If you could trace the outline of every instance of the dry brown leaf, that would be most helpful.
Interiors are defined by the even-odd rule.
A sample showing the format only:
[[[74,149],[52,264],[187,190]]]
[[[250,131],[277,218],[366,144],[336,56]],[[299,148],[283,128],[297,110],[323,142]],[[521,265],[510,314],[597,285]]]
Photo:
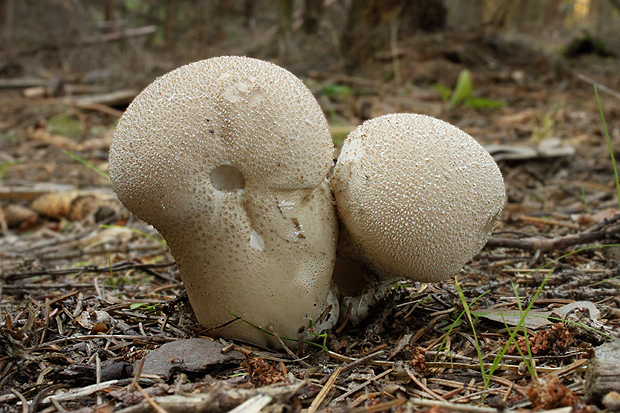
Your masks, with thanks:
[[[22,229],[29,228],[36,222],[38,218],[38,214],[31,209],[21,205],[17,204],[13,204],[11,205],[7,205],[3,210],[4,219],[6,223],[9,228],[14,228],[18,227]]]
[[[494,321],[503,324],[504,322],[509,326],[517,326],[519,323],[524,313],[518,310],[496,309],[490,310],[480,310],[472,312],[474,315]],[[535,311],[533,310],[528,312],[525,317],[524,324],[527,328],[536,329],[552,324],[553,323],[546,318],[551,314],[548,312]]]
[[[91,213],[95,215],[95,221],[100,221],[116,214],[121,216],[125,216],[126,212],[124,208],[115,196],[101,192],[77,191],[67,191],[44,194],[36,198],[30,205],[32,209],[40,214],[51,218],[58,219],[65,218],[74,221],[80,221],[87,217]]]

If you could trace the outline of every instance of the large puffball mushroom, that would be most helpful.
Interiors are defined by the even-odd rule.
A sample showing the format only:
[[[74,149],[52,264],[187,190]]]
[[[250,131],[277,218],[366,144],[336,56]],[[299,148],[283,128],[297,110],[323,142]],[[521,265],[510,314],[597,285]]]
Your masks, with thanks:
[[[167,241],[178,266],[193,308],[200,323],[207,328],[225,327],[212,330],[215,335],[246,340],[259,345],[278,347],[275,339],[241,320],[225,325],[237,315],[267,331],[270,324],[280,336],[294,338],[312,321],[315,333],[331,327],[338,320],[338,305],[331,278],[335,259],[337,223],[327,176],[333,164],[333,146],[325,117],[310,91],[291,73],[271,63],[244,57],[218,57],[183,66],[157,79],[136,98],[120,120],[111,146],[109,171],[114,191],[129,210],[155,227]]]
[[[399,278],[428,282],[440,281],[454,275],[482,249],[499,219],[505,200],[505,189],[501,173],[491,156],[470,136],[448,123],[425,115],[403,114],[391,114],[367,121],[350,133],[344,144],[332,177],[332,183],[339,217],[342,223],[338,260],[358,264],[365,274],[371,273],[380,281],[392,281]],[[354,270],[346,269],[347,265],[336,264],[347,271],[338,284],[354,284]]]

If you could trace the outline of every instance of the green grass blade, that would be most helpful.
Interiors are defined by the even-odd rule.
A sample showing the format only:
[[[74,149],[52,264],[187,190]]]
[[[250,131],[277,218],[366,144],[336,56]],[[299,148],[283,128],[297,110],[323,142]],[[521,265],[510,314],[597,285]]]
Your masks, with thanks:
[[[467,69],[463,69],[459,74],[455,88],[453,93],[451,97],[451,102],[455,107],[464,102],[472,96],[474,88],[473,83],[471,72]]]
[[[110,178],[108,174],[90,162],[77,155],[74,154],[66,150],[63,150],[63,153],[73,159],[79,162],[90,169],[97,173],[103,177],[108,180],[110,180]]]
[[[488,380],[485,380],[485,390],[490,384],[490,378],[495,372],[508,349],[513,342],[517,345],[515,338],[518,332],[524,324],[527,314],[529,313],[543,289],[545,284],[553,273],[551,270],[542,281],[535,293],[530,303],[523,314],[519,322],[515,328],[511,333],[508,340],[500,353],[497,354],[488,375]],[[548,263],[533,272],[536,272],[552,264],[555,260]],[[574,254],[574,252],[558,258],[560,259],[566,256]]]
[[[7,169],[11,166],[17,164],[21,162],[21,160],[16,160],[12,161],[8,161],[1,164],[0,165],[0,180],[2,180],[5,174]]]
[[[509,346],[514,342],[516,343],[515,338],[517,333],[521,328],[524,325],[525,319],[541,293],[544,286],[554,272],[550,271],[543,279],[541,283],[521,318],[520,321],[510,335],[509,338],[501,352],[497,354],[488,375],[489,381],[484,383],[486,389],[490,383],[490,378],[497,369],[501,361],[508,350]],[[582,248],[563,255],[558,258],[552,260],[531,272],[536,273],[567,257],[587,250],[612,247],[620,247],[620,244],[606,244],[602,245],[596,245]]]
[[[614,153],[610,137],[606,123],[602,107],[598,93],[597,87],[594,85],[594,89],[603,127],[605,137],[608,145],[610,156],[612,163],[614,171],[618,199],[619,209],[620,207],[620,179],[619,181],[617,166],[615,160]]]
[[[440,344],[438,352],[446,348],[445,344],[453,329],[459,326],[461,318],[465,315],[465,311],[462,311],[454,321],[449,325],[444,337]],[[476,303],[480,299],[488,293],[486,291],[479,296],[474,299],[469,306],[470,307]],[[437,361],[440,355],[436,353],[434,361]]]
[[[477,336],[476,330],[474,325],[469,306],[466,300],[463,292],[458,281],[458,277],[455,277],[455,285],[457,289],[459,297],[464,308],[465,313],[472,329],[473,334],[477,353],[480,365],[481,373],[483,380],[483,382],[487,383],[487,377],[482,353]]]
[[[581,328],[589,330],[606,338],[610,340],[614,340],[613,336],[593,327],[585,325],[585,324],[561,318],[549,316],[548,319],[569,324],[580,327]]]
[[[536,377],[536,372],[533,366],[533,357],[530,344],[526,326],[524,321],[528,314],[524,314],[522,306],[521,301],[516,285],[513,283],[511,283],[517,302],[521,314],[521,318],[523,321],[523,332],[529,359],[526,359],[518,345],[516,346],[528,369],[532,377]]]
[[[517,351],[523,360],[527,367],[529,372],[530,372],[531,377],[536,377],[536,372],[534,368],[533,369],[533,364],[532,359],[530,354],[530,361],[528,361],[528,359],[523,353],[519,345],[515,341],[515,347]],[[507,331],[511,333],[512,333],[512,331],[505,320],[502,314],[502,320]],[[529,352],[529,343],[526,341],[528,349],[528,354]],[[528,340],[526,336],[524,340]],[[524,325],[524,331],[526,330]]]

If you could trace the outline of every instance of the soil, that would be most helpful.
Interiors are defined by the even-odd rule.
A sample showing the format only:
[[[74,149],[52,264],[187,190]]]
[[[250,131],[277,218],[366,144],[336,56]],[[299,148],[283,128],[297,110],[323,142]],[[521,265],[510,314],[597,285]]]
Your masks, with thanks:
[[[517,43],[492,44],[478,39],[446,34],[420,37],[399,46],[398,54],[378,55],[350,74],[336,68],[300,71],[324,109],[337,140],[362,121],[392,112],[415,112],[435,116],[458,126],[485,146],[497,160],[506,182],[507,202],[500,223],[486,247],[454,279],[434,284],[399,282],[363,326],[345,325],[295,352],[272,352],[247,343],[218,340],[214,359],[196,361],[200,367],[162,367],[158,369],[141,361],[167,343],[208,336],[194,319],[170,251],[153,228],[131,216],[113,197],[107,174],[107,153],[121,106],[79,105],[66,101],[62,90],[51,96],[25,98],[22,89],[0,89],[0,201],[0,288],[0,411],[228,411],[244,402],[269,411],[367,411],[460,410],[490,412],[505,408],[548,409],[563,407],[594,411],[604,400],[590,397],[584,375],[597,347],[620,336],[620,277],[618,269],[619,210],[617,184],[593,85],[596,81],[613,149],[619,149],[620,66],[614,58],[587,55],[569,60],[529,49]],[[467,66],[474,78],[473,98],[487,98],[490,107],[457,106],[442,98],[437,82],[452,90],[461,71]],[[239,357],[218,357],[222,350],[238,351]]]

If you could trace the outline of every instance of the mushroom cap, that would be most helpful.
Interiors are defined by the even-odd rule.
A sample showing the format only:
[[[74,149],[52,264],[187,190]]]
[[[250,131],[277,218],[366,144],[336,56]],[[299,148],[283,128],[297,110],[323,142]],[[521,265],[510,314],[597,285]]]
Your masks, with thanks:
[[[134,100],[120,120],[111,146],[109,169],[114,191],[129,210],[158,229],[169,245],[177,263],[198,320],[207,328],[220,326],[233,319],[232,313],[265,329],[271,324],[280,336],[298,339],[298,330],[312,319],[317,332],[334,324],[339,316],[331,278],[335,257],[337,223],[327,176],[333,164],[333,146],[325,117],[310,91],[291,73],[271,63],[244,57],[218,57],[183,66],[157,79]],[[278,346],[273,338],[240,320],[212,332],[216,335],[247,340],[260,345]]]
[[[358,260],[378,273],[380,278],[405,278],[426,282],[440,281],[454,275],[482,249],[499,219],[505,200],[505,189],[500,171],[493,159],[473,138],[450,124],[428,116],[411,114],[391,114],[367,121],[350,133],[344,144],[332,177],[332,185],[336,199],[338,214],[343,225],[339,247],[339,256]]]

